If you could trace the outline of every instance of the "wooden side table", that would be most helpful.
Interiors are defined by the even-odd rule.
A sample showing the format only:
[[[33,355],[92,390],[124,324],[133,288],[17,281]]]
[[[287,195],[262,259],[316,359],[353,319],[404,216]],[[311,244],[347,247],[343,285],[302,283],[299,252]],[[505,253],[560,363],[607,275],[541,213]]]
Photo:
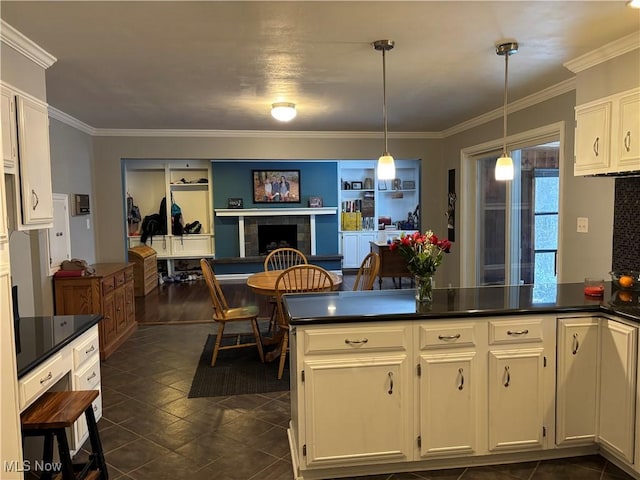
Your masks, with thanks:
[[[395,288],[402,288],[402,277],[409,277],[413,280],[413,274],[407,269],[407,260],[403,258],[397,250],[393,251],[389,249],[389,244],[385,243],[371,241],[370,246],[371,252],[377,253],[380,257],[380,268],[378,274],[379,289],[382,289],[382,277],[392,277]],[[398,279],[398,284],[396,284],[396,276]]]

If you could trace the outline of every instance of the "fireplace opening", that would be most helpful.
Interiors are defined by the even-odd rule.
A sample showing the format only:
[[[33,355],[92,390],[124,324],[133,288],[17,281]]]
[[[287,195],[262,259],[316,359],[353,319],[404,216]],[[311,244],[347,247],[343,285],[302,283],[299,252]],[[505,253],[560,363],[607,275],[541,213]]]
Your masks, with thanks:
[[[297,248],[297,226],[288,224],[280,224],[278,225],[258,225],[258,241],[259,255],[265,255],[278,248],[290,247],[291,248]]]

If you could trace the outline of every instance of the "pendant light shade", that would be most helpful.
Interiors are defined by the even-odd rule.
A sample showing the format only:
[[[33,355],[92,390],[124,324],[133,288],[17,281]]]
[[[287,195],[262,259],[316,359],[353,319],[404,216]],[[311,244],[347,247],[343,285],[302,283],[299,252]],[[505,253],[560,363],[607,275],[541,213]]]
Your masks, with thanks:
[[[512,158],[508,155],[506,139],[507,137],[507,108],[508,100],[507,96],[508,74],[508,60],[510,56],[518,51],[518,43],[514,42],[510,42],[497,45],[496,50],[497,54],[505,57],[504,97],[503,118],[503,149],[502,156],[496,161],[495,172],[495,179],[500,181],[511,180],[514,178],[514,167]]]
[[[393,156],[389,153],[387,143],[387,117],[386,94],[386,52],[394,48],[394,42],[391,40],[378,40],[373,43],[374,49],[378,51],[382,51],[383,67],[383,109],[384,131],[384,153],[379,157],[377,167],[377,177],[381,180],[389,180],[395,178],[395,165]]]
[[[276,103],[273,103],[271,113],[274,118],[280,121],[286,122],[291,120],[296,117],[297,112],[296,111],[295,104],[287,102],[280,102]]]

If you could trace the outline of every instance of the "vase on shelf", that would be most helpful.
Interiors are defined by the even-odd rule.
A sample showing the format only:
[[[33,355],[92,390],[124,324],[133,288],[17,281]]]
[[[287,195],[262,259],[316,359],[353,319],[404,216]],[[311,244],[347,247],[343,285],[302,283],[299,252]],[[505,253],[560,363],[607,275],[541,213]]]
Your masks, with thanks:
[[[431,304],[432,300],[433,276],[431,275],[415,275],[414,282],[415,280],[415,298],[417,303],[422,304]]]

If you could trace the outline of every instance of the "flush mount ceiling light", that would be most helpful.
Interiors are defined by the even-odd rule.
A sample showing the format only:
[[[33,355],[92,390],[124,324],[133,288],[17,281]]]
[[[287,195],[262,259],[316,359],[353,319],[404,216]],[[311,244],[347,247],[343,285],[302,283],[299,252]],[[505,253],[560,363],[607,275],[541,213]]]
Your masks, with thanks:
[[[379,157],[377,167],[377,175],[379,180],[386,180],[395,178],[395,166],[393,156],[389,153],[387,145],[387,118],[386,95],[386,68],[385,53],[394,48],[394,41],[390,40],[378,40],[373,43],[374,49],[378,51],[382,51],[383,69],[383,108],[384,130],[384,153]]]
[[[496,53],[505,57],[505,69],[504,92],[503,127],[503,151],[501,157],[497,159],[495,169],[495,179],[503,181],[506,180],[512,180],[514,177],[514,167],[512,158],[508,155],[507,150],[507,92],[508,70],[508,60],[510,56],[518,51],[518,42],[508,42],[496,46]]]
[[[287,122],[291,120],[296,117],[297,112],[294,103],[284,102],[278,102],[272,104],[271,114],[275,119],[283,122]]]

